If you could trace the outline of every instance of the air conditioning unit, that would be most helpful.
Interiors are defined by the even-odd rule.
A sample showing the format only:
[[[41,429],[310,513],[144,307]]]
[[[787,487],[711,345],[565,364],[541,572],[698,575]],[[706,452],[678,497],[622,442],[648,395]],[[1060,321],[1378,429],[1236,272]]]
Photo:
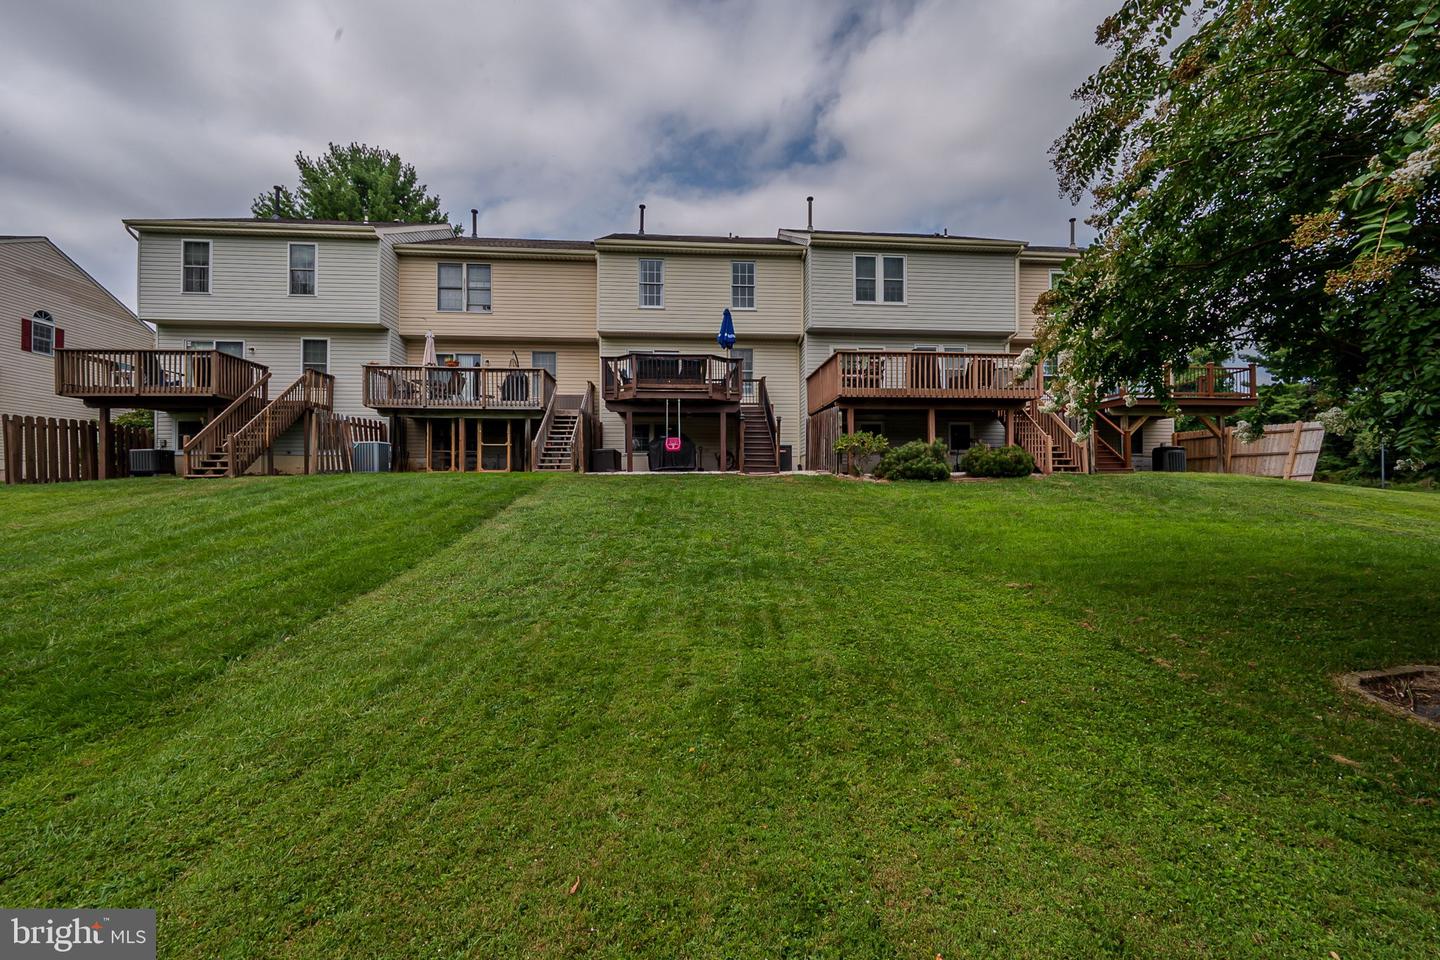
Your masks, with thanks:
[[[353,472],[368,473],[389,472],[391,464],[391,443],[383,441],[363,441],[354,443],[352,462]]]
[[[148,448],[134,448],[129,451],[129,472],[131,476],[173,475],[175,471],[175,450]]]

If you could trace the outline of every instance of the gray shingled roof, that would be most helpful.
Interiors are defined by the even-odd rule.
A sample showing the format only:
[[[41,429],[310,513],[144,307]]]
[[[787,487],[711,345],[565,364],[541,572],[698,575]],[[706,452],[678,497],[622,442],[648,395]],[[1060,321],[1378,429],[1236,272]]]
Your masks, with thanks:
[[[617,240],[648,242],[676,242],[700,244],[767,244],[790,245],[790,241],[783,240],[777,237],[754,237],[699,235],[679,235],[620,233],[613,233],[600,238],[600,241]]]
[[[415,241],[428,246],[445,245],[483,247],[505,247],[531,249],[569,249],[586,250],[593,249],[593,242],[585,240],[515,238],[478,237],[466,236],[455,236],[436,240]]]

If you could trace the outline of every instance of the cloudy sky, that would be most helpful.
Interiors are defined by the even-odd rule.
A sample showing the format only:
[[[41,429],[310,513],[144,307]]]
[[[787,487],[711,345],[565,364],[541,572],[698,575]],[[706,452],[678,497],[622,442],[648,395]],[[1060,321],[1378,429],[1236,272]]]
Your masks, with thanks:
[[[459,223],[477,206],[483,234],[589,238],[634,227],[636,202],[648,203],[647,226],[652,232],[773,233],[780,226],[803,226],[805,195],[816,196],[816,225],[823,228],[932,230],[1062,243],[1068,216],[1087,214],[1059,196],[1046,149],[1077,111],[1069,93],[1106,58],[1093,43],[1094,27],[1119,0],[919,0],[915,2],[571,0],[567,2],[298,2],[0,0],[0,234],[47,234],[126,302],[134,306],[134,249],[121,217],[248,216],[250,199],[274,183],[295,183],[294,154],[322,152],[329,141],[376,143],[403,155]]]

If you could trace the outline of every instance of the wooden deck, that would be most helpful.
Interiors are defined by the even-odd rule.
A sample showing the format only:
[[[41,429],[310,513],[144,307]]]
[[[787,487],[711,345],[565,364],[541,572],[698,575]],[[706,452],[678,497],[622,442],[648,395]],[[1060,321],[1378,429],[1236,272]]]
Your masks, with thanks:
[[[1170,401],[1183,413],[1194,415],[1208,414],[1226,415],[1253,404],[1257,401],[1257,364],[1242,366],[1225,366],[1207,364],[1178,371],[1166,370],[1166,388]],[[1103,399],[1099,405],[1113,414],[1157,416],[1167,413],[1167,406],[1149,390],[1128,394],[1122,390]]]
[[[603,393],[605,400],[614,404],[634,401],[695,400],[724,404],[740,404],[744,390],[742,359],[705,354],[630,353],[602,359]]]
[[[957,405],[1021,405],[1041,396],[1041,374],[1038,368],[1025,377],[1019,376],[1020,366],[1018,355],[995,353],[945,353],[929,351],[890,351],[838,350],[807,377],[808,412],[813,415],[835,404],[892,405],[925,407],[944,406],[946,400]]]
[[[265,366],[215,350],[125,350],[59,349],[55,351],[55,394],[75,398],[93,407],[131,407],[162,410],[198,410],[225,405],[251,390],[267,372]]]
[[[555,379],[546,369],[530,367],[464,367],[366,364],[363,377],[363,403],[377,410],[443,416],[447,414],[485,413],[512,416],[534,416],[545,411],[555,390]]]

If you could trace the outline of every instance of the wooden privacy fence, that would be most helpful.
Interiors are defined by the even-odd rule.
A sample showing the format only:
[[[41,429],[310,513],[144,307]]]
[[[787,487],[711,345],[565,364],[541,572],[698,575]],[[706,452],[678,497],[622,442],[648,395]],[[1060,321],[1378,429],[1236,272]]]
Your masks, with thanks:
[[[1222,472],[1308,481],[1312,479],[1323,441],[1325,429],[1317,422],[1296,422],[1288,424],[1266,425],[1263,439],[1250,444],[1242,443],[1234,437],[1234,427],[1225,427],[1225,463],[1220,462],[1218,437],[1206,430],[1182,432],[1174,434],[1175,445],[1183,447],[1186,453],[1186,469],[1190,472]]]
[[[386,441],[388,437],[387,423],[380,419],[338,416],[327,410],[318,410],[315,415],[316,445],[316,472],[323,473],[351,472],[353,465],[353,443],[367,441]]]
[[[92,480],[99,478],[99,429],[96,421],[5,415],[0,420],[0,435],[3,439],[6,484],[47,483]],[[107,475],[112,478],[129,476],[129,451],[134,448],[150,448],[154,446],[152,430],[142,427],[113,425],[110,430],[110,449],[105,452],[108,465]]]
[[[838,408],[831,408],[810,416],[806,448],[806,468],[810,470],[830,472],[839,472],[841,458],[834,452],[834,443],[843,432],[843,419],[844,411]]]

